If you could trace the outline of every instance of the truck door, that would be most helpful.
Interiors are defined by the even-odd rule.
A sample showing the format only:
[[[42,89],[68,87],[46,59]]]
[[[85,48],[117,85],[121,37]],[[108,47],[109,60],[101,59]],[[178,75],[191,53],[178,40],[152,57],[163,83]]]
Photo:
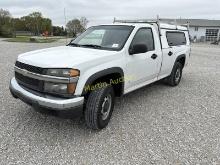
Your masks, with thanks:
[[[154,28],[148,27],[143,27],[139,29],[138,29],[131,43],[130,48],[135,45],[140,44],[145,44],[147,47],[147,52],[143,53],[128,55],[126,56],[127,64],[126,68],[127,72],[126,76],[132,77],[127,85],[128,88],[134,86],[139,86],[146,85],[156,80],[160,69],[162,58],[162,53],[160,43],[159,36],[157,32]]]

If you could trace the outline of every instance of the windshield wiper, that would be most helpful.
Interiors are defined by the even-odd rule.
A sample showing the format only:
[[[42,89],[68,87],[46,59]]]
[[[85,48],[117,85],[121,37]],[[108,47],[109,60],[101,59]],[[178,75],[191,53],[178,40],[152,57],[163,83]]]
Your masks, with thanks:
[[[99,48],[103,48],[103,47],[99,45],[90,44],[86,44],[84,45],[80,45],[86,47]]]
[[[81,45],[74,43],[69,42],[71,43],[67,44],[67,46],[73,46],[80,47]]]

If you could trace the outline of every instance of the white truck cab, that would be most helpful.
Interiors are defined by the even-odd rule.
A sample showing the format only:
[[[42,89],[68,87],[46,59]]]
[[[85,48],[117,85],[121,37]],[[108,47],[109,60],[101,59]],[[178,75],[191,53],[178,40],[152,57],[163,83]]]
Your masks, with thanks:
[[[142,22],[128,21],[118,21],[119,23],[91,27],[67,45],[63,46],[45,49],[29,52],[19,55],[15,64],[15,76],[10,83],[10,91],[15,98],[18,98],[34,107],[41,107],[56,110],[67,110],[71,109],[85,116],[86,125],[93,129],[102,129],[108,125],[114,106],[114,98],[118,97],[154,82],[162,79],[171,86],[177,86],[181,80],[183,68],[187,65],[190,54],[190,47],[189,34],[186,27],[161,23],[157,21],[146,21]]]

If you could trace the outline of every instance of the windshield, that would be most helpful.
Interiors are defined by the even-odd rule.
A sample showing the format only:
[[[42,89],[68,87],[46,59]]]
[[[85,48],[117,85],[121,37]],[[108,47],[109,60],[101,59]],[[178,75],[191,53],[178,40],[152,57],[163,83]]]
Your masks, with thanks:
[[[96,49],[113,50],[121,50],[124,46],[127,40],[131,33],[134,28],[133,26],[115,25],[106,25],[102,26],[95,26],[88,29],[69,44],[70,45],[75,46],[92,48]]]

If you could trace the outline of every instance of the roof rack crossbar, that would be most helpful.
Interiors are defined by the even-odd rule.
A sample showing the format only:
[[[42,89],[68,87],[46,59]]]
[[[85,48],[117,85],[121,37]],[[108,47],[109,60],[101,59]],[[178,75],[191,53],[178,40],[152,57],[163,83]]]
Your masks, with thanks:
[[[114,19],[114,23],[157,23],[157,21],[147,20],[118,20]]]
[[[158,14],[157,16],[157,20],[156,21],[154,20],[145,20],[147,19],[143,20],[118,20],[114,17],[113,23],[141,23],[156,24],[158,26],[158,30],[160,37],[161,35],[160,20]]]

